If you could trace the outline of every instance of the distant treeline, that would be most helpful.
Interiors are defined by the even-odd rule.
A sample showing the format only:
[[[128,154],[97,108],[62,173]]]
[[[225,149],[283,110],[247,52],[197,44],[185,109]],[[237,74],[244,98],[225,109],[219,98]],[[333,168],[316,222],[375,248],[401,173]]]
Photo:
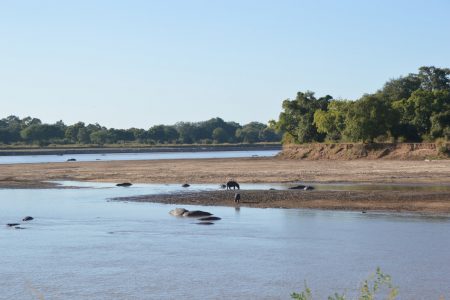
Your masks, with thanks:
[[[226,143],[281,142],[281,136],[274,128],[258,122],[252,122],[242,126],[235,122],[226,122],[220,118],[215,118],[201,122],[180,122],[173,125],[156,125],[147,130],[138,128],[122,129],[107,128],[98,124],[86,124],[81,122],[71,125],[67,125],[60,121],[53,124],[45,124],[36,118],[28,117],[21,119],[16,116],[9,116],[0,120],[0,143],[7,144],[36,144],[42,146],[52,144],[58,145],[71,144],[96,144],[100,145],[107,144],[135,143],[144,144],[201,144]]]
[[[295,100],[286,99],[282,105],[283,110],[275,126],[280,130],[285,131],[284,142],[304,143],[311,142],[411,142],[434,141],[438,139],[450,140],[450,68],[437,68],[432,66],[419,68],[418,74],[412,74],[387,81],[383,88],[373,94],[366,94],[355,101],[336,99],[328,95],[317,99],[312,92],[298,92]]]

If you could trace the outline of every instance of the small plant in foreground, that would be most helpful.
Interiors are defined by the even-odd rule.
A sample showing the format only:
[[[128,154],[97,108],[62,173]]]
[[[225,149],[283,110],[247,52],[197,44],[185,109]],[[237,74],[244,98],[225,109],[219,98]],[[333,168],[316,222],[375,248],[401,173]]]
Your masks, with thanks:
[[[389,300],[395,300],[398,295],[398,288],[393,286],[391,276],[383,273],[380,268],[376,268],[376,273],[371,275],[361,284],[360,293],[357,300],[376,300],[375,296],[383,289],[383,291],[387,292],[386,299]],[[302,300],[311,300],[313,299],[311,291],[305,281],[305,288],[303,292],[297,293],[295,292],[291,294],[291,299]],[[337,293],[333,295],[328,297],[328,300],[345,300],[346,298],[344,294],[341,295]]]

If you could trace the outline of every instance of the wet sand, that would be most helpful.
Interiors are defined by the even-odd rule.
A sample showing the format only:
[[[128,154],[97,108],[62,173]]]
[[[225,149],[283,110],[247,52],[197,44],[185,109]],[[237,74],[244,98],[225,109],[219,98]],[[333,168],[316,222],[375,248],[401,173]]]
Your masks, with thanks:
[[[150,161],[72,162],[57,163],[0,165],[0,188],[42,188],[57,187],[45,181],[66,180],[103,182],[162,183],[210,183],[221,184],[232,178],[241,183],[258,183],[313,182],[330,183],[334,182],[363,183],[450,184],[450,160],[424,161],[360,160],[344,161],[323,160],[319,161],[308,161],[273,158],[228,158],[222,159],[159,160]],[[296,191],[241,191],[241,206],[263,207],[310,208],[356,210],[379,210],[450,213],[450,192],[444,191],[437,192],[412,190],[408,191]],[[234,192],[225,191],[189,193],[169,195],[160,195],[130,200],[183,204],[220,205],[234,206]]]
[[[150,202],[180,205],[230,206],[238,208],[242,207],[269,208],[296,208],[338,210],[375,211],[413,212],[439,214],[450,214],[450,192],[432,192],[424,191],[416,192],[394,191],[313,191],[291,190],[269,190],[265,191],[255,190],[241,190],[239,191],[213,191],[195,192],[161,195],[147,195],[132,197],[116,198],[111,200],[124,201]],[[239,193],[241,197],[240,203],[235,203],[234,198],[235,193]]]

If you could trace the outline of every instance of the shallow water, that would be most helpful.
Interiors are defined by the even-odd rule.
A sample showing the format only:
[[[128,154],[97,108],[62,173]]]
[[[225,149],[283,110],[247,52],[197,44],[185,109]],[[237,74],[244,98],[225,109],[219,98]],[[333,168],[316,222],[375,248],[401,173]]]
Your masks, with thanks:
[[[356,292],[359,283],[378,267],[393,277],[394,283],[400,287],[400,299],[437,299],[442,295],[448,298],[450,294],[450,218],[404,214],[359,213],[312,210],[255,209],[244,208],[184,206],[189,209],[205,209],[223,218],[210,226],[199,226],[191,219],[171,217],[168,213],[175,205],[144,203],[107,202],[107,198],[160,192],[157,186],[145,185],[119,189],[108,184],[101,184],[94,188],[51,190],[0,190],[0,222],[4,224],[20,220],[26,215],[32,215],[36,220],[22,224],[24,231],[0,226],[0,299],[145,299],[172,299],[176,298],[197,299],[289,299],[290,292],[301,290],[306,279],[317,299],[322,299],[336,291],[345,292],[351,297]],[[166,185],[159,185],[159,189],[165,189]]]
[[[309,182],[307,183],[241,183],[240,188],[244,190],[267,190],[271,189],[282,190],[286,190],[299,184],[311,186],[320,191],[374,191],[378,190],[399,191],[450,191],[450,184],[382,184],[378,183],[374,184],[344,183],[319,183]],[[184,188],[179,184],[134,184],[130,187],[125,187],[136,194],[159,194],[188,191],[211,191],[221,189],[219,184],[191,184],[188,188]],[[58,184],[64,187],[115,188],[115,183],[84,182],[78,181],[50,181]]]
[[[279,150],[261,150],[255,151],[250,150],[246,151],[215,151],[193,152],[163,152],[141,153],[117,153],[95,154],[77,154],[55,155],[28,155],[6,156],[0,156],[0,164],[38,163],[63,162],[73,158],[77,161],[87,162],[90,161],[105,161],[140,160],[182,159],[193,159],[216,158],[228,158],[251,157],[269,157],[274,156],[280,152]]]

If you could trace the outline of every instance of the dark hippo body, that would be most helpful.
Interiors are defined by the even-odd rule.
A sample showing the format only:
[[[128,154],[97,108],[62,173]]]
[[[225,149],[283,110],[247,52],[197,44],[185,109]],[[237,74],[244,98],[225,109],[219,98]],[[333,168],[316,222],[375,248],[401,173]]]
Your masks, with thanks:
[[[240,188],[239,184],[235,181],[228,181],[226,184],[226,186],[227,190],[232,188],[234,189],[238,188],[236,189],[240,189]]]
[[[236,193],[234,197],[234,199],[235,203],[239,203],[241,199],[241,197],[239,193]]]
[[[211,216],[212,214],[208,212],[197,210],[193,210],[195,211],[188,211],[183,213],[183,216],[186,217],[200,217]]]
[[[315,188],[311,186],[299,185],[298,186],[290,187],[288,188],[291,189],[295,189],[308,190],[312,190]]]
[[[122,183],[115,184],[117,185],[115,186],[123,187],[127,187],[132,186],[132,183],[126,182]]]
[[[214,221],[221,220],[221,218],[219,217],[213,216],[210,216],[206,217],[202,217],[197,220],[204,221]]]
[[[215,223],[211,222],[201,221],[203,222],[198,222],[195,224],[202,225],[212,225]]]

